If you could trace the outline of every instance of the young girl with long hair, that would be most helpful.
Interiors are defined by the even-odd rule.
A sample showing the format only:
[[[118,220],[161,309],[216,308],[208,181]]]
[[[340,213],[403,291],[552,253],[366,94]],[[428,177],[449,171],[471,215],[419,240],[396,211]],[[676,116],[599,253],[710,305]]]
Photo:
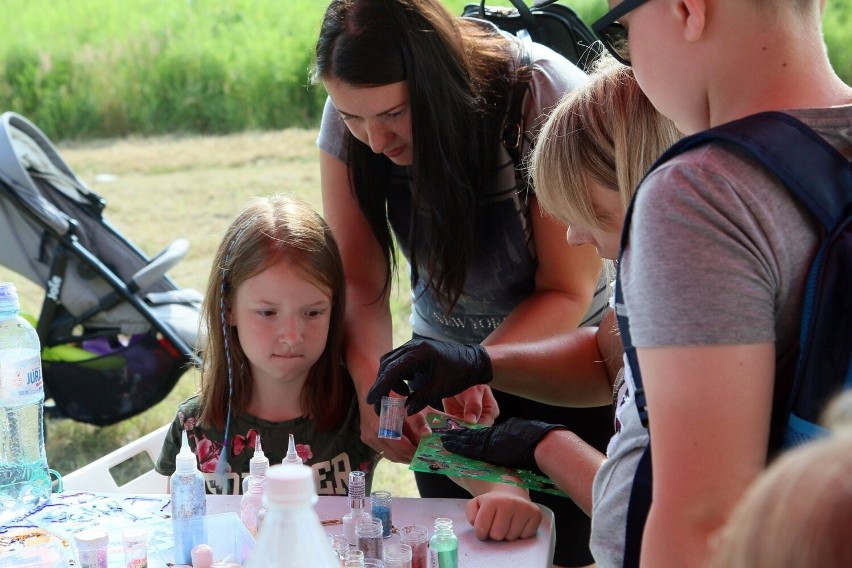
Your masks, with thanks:
[[[173,474],[182,431],[187,431],[190,444],[211,491],[222,491],[215,487],[216,469],[226,473],[227,492],[239,493],[241,477],[246,476],[258,434],[270,463],[280,463],[286,454],[289,436],[293,433],[302,462],[316,470],[319,495],[346,495],[348,490],[343,482],[353,468],[367,472],[369,485],[377,458],[375,452],[360,440],[359,415],[353,384],[342,362],[345,302],[345,283],[339,250],[329,228],[319,214],[295,198],[279,195],[252,200],[230,225],[216,253],[203,305],[203,315],[208,337],[203,354],[200,392],[182,403],[155,467],[163,475]]]

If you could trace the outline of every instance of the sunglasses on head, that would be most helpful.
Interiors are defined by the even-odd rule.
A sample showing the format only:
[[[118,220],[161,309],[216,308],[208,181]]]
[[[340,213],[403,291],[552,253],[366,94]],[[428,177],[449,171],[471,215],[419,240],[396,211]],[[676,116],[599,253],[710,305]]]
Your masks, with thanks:
[[[592,27],[594,32],[614,58],[624,65],[631,65],[628,40],[628,30],[617,20],[648,1],[649,0],[624,0],[595,22]]]

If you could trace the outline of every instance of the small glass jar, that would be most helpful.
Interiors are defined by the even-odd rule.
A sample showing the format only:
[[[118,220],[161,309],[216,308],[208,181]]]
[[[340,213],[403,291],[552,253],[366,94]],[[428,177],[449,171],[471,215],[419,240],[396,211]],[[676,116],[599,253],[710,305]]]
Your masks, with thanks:
[[[428,549],[430,536],[427,527],[419,525],[408,525],[399,530],[399,535],[400,543],[410,546],[412,551],[411,564],[411,568],[428,568],[429,558],[429,551]]]
[[[385,568],[412,568],[412,549],[410,545],[404,544],[389,544],[385,546],[384,553],[384,558]]]
[[[344,563],[344,568],[364,568],[364,555],[362,551],[358,549],[354,548],[350,548],[346,556]]]
[[[350,549],[350,545],[344,534],[333,534],[329,535],[330,545],[335,556],[339,561],[341,568],[345,566],[346,558]]]
[[[80,564],[81,568],[108,568],[108,550],[109,536],[105,531],[98,529],[87,529],[74,534],[74,536],[79,554]]]
[[[392,523],[392,497],[390,491],[373,491],[370,496],[371,502],[371,508],[372,516],[381,520],[383,529],[382,535],[384,539],[391,537]]]
[[[434,524],[434,532],[429,544],[429,548],[432,555],[432,559],[430,563],[432,568],[458,568],[458,550],[459,544],[458,539],[454,533],[452,520],[448,518],[436,518]]]
[[[371,558],[384,560],[383,551],[382,522],[376,518],[368,518],[359,522],[355,527],[357,542],[357,546],[364,554],[365,559]]]
[[[125,563],[125,568],[147,568],[147,531],[142,528],[134,528],[123,531],[122,536],[122,541]]]

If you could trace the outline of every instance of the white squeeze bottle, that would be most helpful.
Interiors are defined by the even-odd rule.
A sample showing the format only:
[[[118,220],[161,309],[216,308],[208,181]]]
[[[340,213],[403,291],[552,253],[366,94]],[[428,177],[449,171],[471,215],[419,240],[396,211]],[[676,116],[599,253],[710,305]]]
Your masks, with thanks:
[[[260,524],[264,520],[260,517],[263,506],[263,498],[265,490],[265,477],[251,476],[248,490],[242,494],[240,505],[240,517],[246,527],[253,536],[256,536],[257,531]]]
[[[303,463],[301,459],[296,451],[295,446],[294,435],[289,433],[288,449],[285,457],[282,461],[282,465],[293,465],[293,464],[301,466]],[[267,508],[265,504],[263,504],[257,513],[256,520],[256,531],[258,531],[266,517],[267,512]]]
[[[282,460],[282,464],[286,465],[291,464],[302,465],[303,463],[302,459],[299,456],[295,448],[294,434],[289,434],[288,449],[284,459]]]
[[[51,485],[44,444],[43,419],[44,394],[39,339],[35,329],[23,318],[18,315],[20,308],[16,287],[11,283],[4,282],[0,284],[0,525],[7,525],[13,520],[37,509],[49,499],[51,494]]]
[[[257,476],[264,477],[270,465],[269,459],[264,454],[262,447],[260,434],[256,434],[255,449],[254,454],[249,463],[249,475],[244,478],[242,482],[242,495],[248,494],[251,479]]]
[[[313,506],[317,499],[313,470],[309,466],[294,464],[272,466],[267,472],[265,500],[267,511],[263,524],[259,528],[257,539],[245,568],[339,568],[339,561],[335,557],[328,539]]]
[[[198,544],[206,544],[204,525],[204,516],[206,512],[205,484],[203,474],[198,470],[196,457],[189,448],[187,433],[184,429],[182,433],[182,443],[180,451],[176,457],[176,469],[170,479],[171,506],[174,542],[174,561],[178,564],[191,564],[191,549]]]

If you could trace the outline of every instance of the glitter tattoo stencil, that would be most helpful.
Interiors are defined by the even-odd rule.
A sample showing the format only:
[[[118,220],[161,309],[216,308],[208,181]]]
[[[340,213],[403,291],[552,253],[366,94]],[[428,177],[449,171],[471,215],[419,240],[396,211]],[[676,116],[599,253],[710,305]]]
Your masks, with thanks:
[[[534,473],[528,470],[507,468],[460,456],[444,449],[440,436],[447,431],[466,428],[481,429],[481,425],[471,424],[443,415],[432,413],[427,415],[427,423],[433,431],[430,435],[422,437],[409,468],[413,471],[435,473],[444,475],[468,477],[493,482],[507,483],[529,489],[566,497],[565,493],[558,489],[548,477]]]
[[[106,530],[110,537],[107,552],[110,566],[125,565],[121,534],[127,528],[145,528],[147,533],[148,568],[161,568],[170,564],[173,548],[170,497],[166,495],[124,495],[69,491],[52,495],[50,500],[44,507],[21,520],[0,527],[0,566],[48,566],[52,568],[79,567],[74,548],[74,534],[84,529],[99,528]],[[205,516],[205,522],[217,559],[229,556],[246,557],[253,540],[235,512]]]

